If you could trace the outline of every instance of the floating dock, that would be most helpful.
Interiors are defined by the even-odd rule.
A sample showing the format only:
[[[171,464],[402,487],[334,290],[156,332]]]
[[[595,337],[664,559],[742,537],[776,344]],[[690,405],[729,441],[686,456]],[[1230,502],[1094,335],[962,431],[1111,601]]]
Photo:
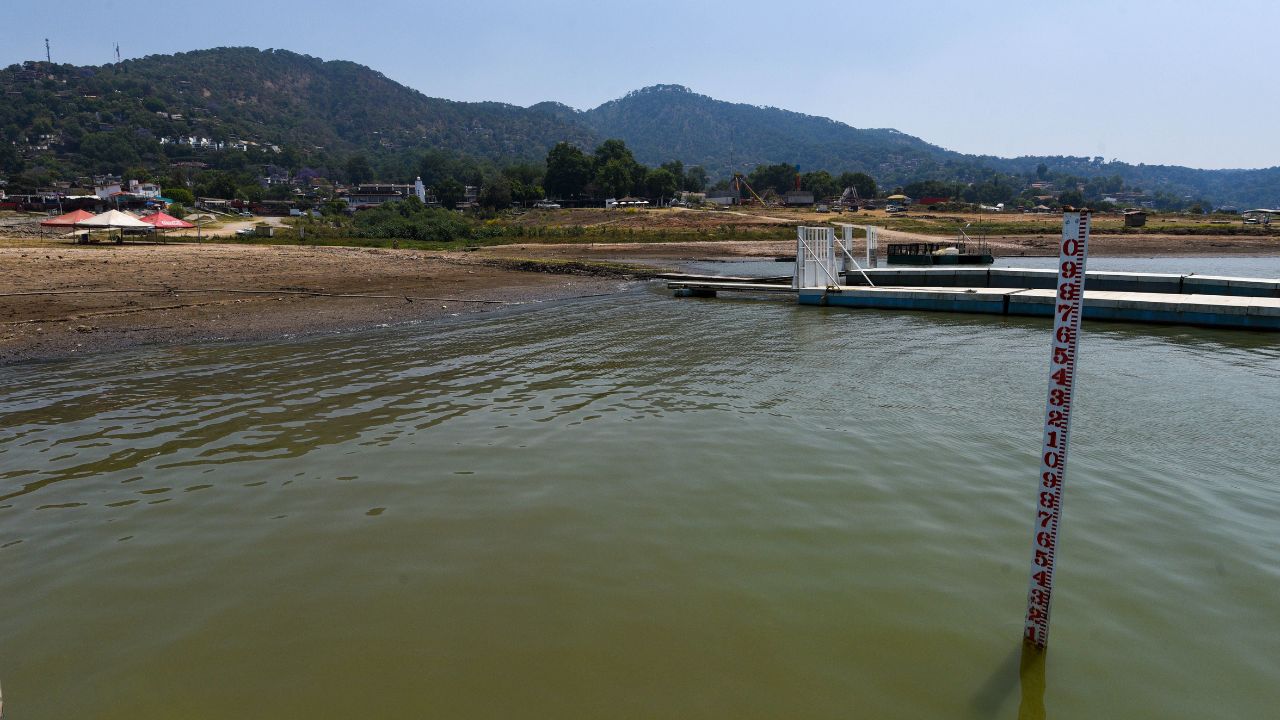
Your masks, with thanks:
[[[1078,311],[1083,319],[1141,323],[1178,324],[1222,328],[1280,331],[1280,280],[1217,276],[1091,271],[1085,274],[1083,305],[1079,302],[1079,282],[1068,284],[1073,297],[1059,301],[1060,272],[1084,264],[1064,261],[1061,269],[933,267],[874,268],[875,228],[867,227],[868,268],[861,268],[852,254],[852,226],[844,226],[843,238],[836,239],[834,227],[797,227],[796,269],[789,284],[785,278],[753,279],[698,276],[671,276],[668,286],[680,297],[715,297],[722,292],[795,295],[799,304],[828,306],[1053,318],[1057,313]],[[1087,214],[1083,234],[1081,242],[1087,244]],[[1064,239],[1068,227],[1064,214]]]
[[[914,268],[877,268],[843,273],[843,285],[867,286],[865,275],[875,286],[1050,289],[1056,287],[1057,269],[991,268]],[[1280,298],[1280,280],[1189,274],[1171,274],[1089,271],[1086,275],[1085,288],[1092,290],[1141,293],[1184,294]]]
[[[1091,290],[1086,280],[1082,315],[1083,319],[1166,324],[1179,324],[1239,329],[1280,330],[1280,297],[1270,297]],[[1040,317],[1053,317],[1057,299],[1054,289],[1000,288],[878,287],[841,286],[830,288],[811,288],[797,290],[799,304],[890,309],[918,310]]]
[[[1002,287],[836,286],[825,288],[796,288],[778,283],[698,281],[672,281],[668,285],[678,296],[715,297],[722,292],[753,294],[792,294],[803,305],[1041,317],[1051,317],[1056,305],[1053,288]],[[1094,273],[1088,273],[1083,314],[1084,319],[1144,323],[1193,325],[1208,327],[1280,331],[1280,295],[1264,296],[1253,294],[1230,295],[1180,292],[1143,292],[1090,289]],[[1236,278],[1201,278],[1218,284],[1224,280],[1241,283],[1233,287],[1252,293],[1261,292],[1268,284],[1280,286],[1280,281]],[[884,271],[867,270],[874,282],[887,278]],[[1169,287],[1167,279],[1138,285],[1159,288]],[[965,270],[942,270],[929,274],[969,272]],[[1159,276],[1190,279],[1195,276]],[[1113,273],[1110,275],[1131,276],[1135,274]],[[1039,274],[1046,271],[1024,271]]]

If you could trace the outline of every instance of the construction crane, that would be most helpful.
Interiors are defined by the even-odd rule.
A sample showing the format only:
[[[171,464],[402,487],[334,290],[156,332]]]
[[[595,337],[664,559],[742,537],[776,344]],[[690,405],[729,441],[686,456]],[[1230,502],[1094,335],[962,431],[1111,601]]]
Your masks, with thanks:
[[[851,208],[856,210],[861,202],[856,186],[846,187],[838,202],[839,205]]]
[[[761,205],[765,205],[764,201],[748,183],[745,176],[740,172],[734,174],[731,183],[731,187],[737,191],[740,196],[744,186],[755,201]]]

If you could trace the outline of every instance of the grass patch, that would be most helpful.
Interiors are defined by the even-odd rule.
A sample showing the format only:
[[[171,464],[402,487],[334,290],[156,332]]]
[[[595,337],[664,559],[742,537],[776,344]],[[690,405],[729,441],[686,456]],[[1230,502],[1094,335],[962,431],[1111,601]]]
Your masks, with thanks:
[[[657,275],[660,271],[650,267],[638,266],[612,262],[567,260],[553,260],[522,258],[501,257],[477,260],[478,264],[516,271],[598,277],[615,277],[627,279],[651,278]]]

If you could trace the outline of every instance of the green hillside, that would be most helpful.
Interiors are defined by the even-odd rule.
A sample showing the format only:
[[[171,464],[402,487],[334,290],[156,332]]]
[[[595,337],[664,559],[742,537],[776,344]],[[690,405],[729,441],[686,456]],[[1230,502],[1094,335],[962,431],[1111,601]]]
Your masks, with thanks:
[[[653,86],[583,112],[549,101],[526,108],[496,102],[470,103],[430,98],[357,63],[323,60],[282,50],[217,48],[88,67],[29,62],[0,70],[0,176],[27,186],[94,173],[148,172],[156,176],[171,175],[176,164],[241,173],[241,182],[266,164],[296,172],[306,167],[336,179],[354,179],[357,174],[401,182],[450,167],[467,167],[453,178],[471,185],[493,174],[498,166],[523,162],[542,163],[556,142],[566,141],[589,151],[607,138],[621,138],[642,164],[655,165],[675,160],[710,171],[712,181],[759,165],[788,164],[812,172],[868,172],[884,189],[928,181],[970,188],[969,195],[987,201],[1024,193],[1036,177],[1074,186],[1119,187],[1157,198],[1167,207],[1199,201],[1242,208],[1280,205],[1280,167],[1261,170],[1212,170],[1102,162],[1102,158],[1062,157],[1002,158],[959,154],[891,129],[858,129],[833,120],[776,109],[719,101],[676,85]],[[367,168],[367,173],[346,172],[350,167]]]
[[[541,160],[556,141],[567,140],[588,144],[595,139],[585,129],[554,114],[500,103],[468,103],[429,98],[357,63],[319,59],[282,50],[223,48],[170,55],[156,55],[97,68],[33,63],[0,71],[6,102],[0,106],[0,127],[4,140],[28,146],[16,159],[12,144],[3,169],[13,173],[19,161],[89,172],[121,171],[128,165],[204,158],[209,149],[164,141],[182,138],[208,139],[211,143],[249,142],[284,166],[329,163],[354,153],[384,155],[438,148],[478,158]],[[50,151],[29,150],[48,143]]]

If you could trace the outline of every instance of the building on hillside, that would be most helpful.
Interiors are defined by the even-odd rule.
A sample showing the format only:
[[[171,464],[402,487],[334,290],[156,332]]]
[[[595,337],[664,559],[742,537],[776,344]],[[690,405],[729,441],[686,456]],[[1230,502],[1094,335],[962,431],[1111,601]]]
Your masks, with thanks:
[[[353,186],[347,190],[344,198],[350,207],[376,206],[386,202],[397,201],[416,195],[415,185],[409,184],[395,184],[371,183]]]

